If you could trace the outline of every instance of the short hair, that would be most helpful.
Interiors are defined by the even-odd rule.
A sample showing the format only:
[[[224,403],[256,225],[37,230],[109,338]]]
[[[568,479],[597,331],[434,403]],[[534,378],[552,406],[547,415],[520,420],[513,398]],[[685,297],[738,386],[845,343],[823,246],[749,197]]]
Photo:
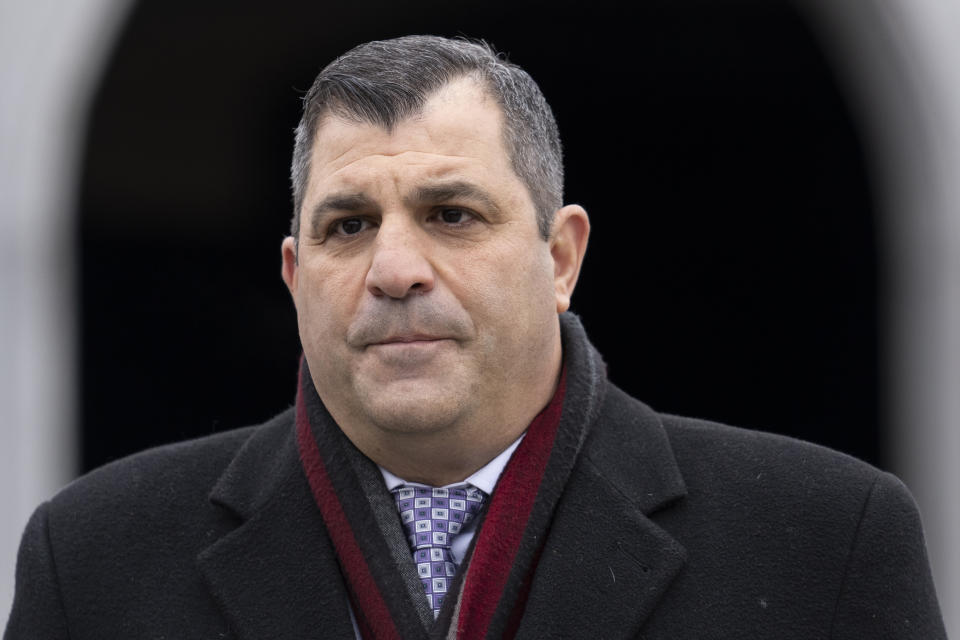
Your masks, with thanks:
[[[515,173],[527,187],[536,211],[538,230],[543,239],[549,238],[554,212],[562,206],[563,190],[562,149],[554,116],[539,87],[526,71],[502,57],[487,42],[429,36],[407,36],[389,40],[368,42],[352,49],[324,67],[303,99],[303,115],[296,129],[291,174],[294,210],[290,231],[295,238],[299,237],[301,211],[310,170],[310,159],[318,123],[327,112],[351,121],[375,124],[390,130],[403,120],[420,112],[430,97],[449,83],[461,77],[474,77],[498,103],[504,115],[503,133],[505,146]]]

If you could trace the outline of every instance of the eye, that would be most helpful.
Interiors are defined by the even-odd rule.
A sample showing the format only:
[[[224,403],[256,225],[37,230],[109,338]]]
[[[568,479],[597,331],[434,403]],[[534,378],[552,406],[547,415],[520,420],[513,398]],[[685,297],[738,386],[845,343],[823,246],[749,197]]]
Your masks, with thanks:
[[[443,223],[454,225],[468,222],[471,215],[470,213],[462,209],[454,208],[446,208],[439,211],[439,216]]]
[[[331,231],[336,234],[348,236],[355,235],[368,228],[369,226],[369,222],[361,218],[348,218],[335,222]]]

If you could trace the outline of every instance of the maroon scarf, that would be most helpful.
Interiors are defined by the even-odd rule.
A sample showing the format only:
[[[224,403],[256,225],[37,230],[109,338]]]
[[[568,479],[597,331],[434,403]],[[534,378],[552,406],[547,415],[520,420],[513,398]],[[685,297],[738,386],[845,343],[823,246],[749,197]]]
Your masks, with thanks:
[[[565,366],[552,400],[528,427],[527,434],[504,469],[475,536],[469,560],[461,568],[436,623],[415,615],[418,597],[427,602],[418,581],[401,579],[403,569],[383,537],[405,541],[402,531],[398,537],[365,534],[377,530],[377,512],[381,531],[401,531],[398,514],[387,524],[367,496],[378,491],[388,495],[378,473],[356,474],[358,455],[367,466],[377,468],[351,445],[326,411],[315,390],[306,361],[302,358],[296,409],[297,442],[302,465],[336,551],[361,633],[368,640],[445,637],[457,608],[457,639],[513,637],[519,627],[535,570],[555,508],[597,408],[604,364],[586,342],[578,321],[576,327],[573,338],[583,337],[582,344],[565,334]],[[571,384],[575,389],[576,403],[571,405]],[[414,566],[407,546],[405,559]]]

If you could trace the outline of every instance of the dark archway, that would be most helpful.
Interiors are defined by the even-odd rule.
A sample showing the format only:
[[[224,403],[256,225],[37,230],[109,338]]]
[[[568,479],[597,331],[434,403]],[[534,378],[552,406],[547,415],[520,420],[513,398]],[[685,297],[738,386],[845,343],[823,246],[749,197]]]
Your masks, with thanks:
[[[877,404],[877,272],[875,213],[859,135],[832,73],[806,23],[790,3],[765,0],[660,0],[625,9],[614,3],[506,3],[271,3],[192,3],[143,0],[132,14],[93,107],[85,160],[80,217],[83,437],[84,470],[144,447],[263,419],[291,403],[298,346],[293,312],[279,278],[279,243],[288,225],[287,165],[300,94],[327,60],[360,41],[417,32],[485,37],[534,74],[556,111],[567,152],[567,200],[583,203],[591,213],[595,232],[574,305],[608,362],[613,381],[661,410],[702,416],[811,439],[883,465]]]

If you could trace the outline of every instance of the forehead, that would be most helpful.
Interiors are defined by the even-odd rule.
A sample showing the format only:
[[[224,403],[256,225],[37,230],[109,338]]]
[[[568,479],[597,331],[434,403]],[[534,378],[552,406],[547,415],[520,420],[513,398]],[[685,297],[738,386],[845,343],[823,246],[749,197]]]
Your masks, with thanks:
[[[507,183],[518,183],[504,140],[502,109],[474,79],[462,78],[448,84],[428,99],[422,111],[400,122],[391,131],[374,124],[353,122],[329,114],[320,121],[314,140],[306,201],[314,200],[330,189],[347,186],[362,187],[364,182],[380,183],[388,173],[397,181],[427,178],[455,177]]]

